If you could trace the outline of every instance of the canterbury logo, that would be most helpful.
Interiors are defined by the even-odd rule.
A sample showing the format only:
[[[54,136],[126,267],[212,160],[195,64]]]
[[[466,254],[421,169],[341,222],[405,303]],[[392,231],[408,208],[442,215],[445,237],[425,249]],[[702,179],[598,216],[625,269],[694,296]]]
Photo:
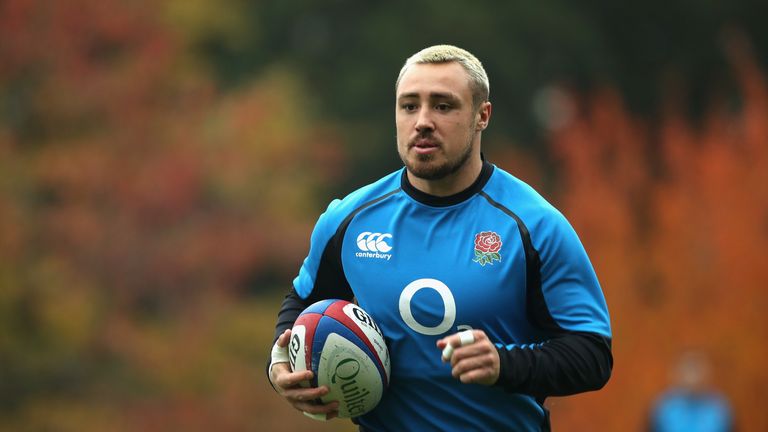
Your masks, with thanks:
[[[384,234],[380,233],[362,232],[357,238],[357,245],[360,250],[364,251],[388,253],[392,248],[385,240],[392,238],[392,235],[387,233]]]
[[[389,260],[392,255],[388,253],[394,248],[386,241],[393,239],[392,234],[386,233],[381,233],[363,232],[358,235],[356,243],[358,248],[361,252],[357,252],[355,256],[363,258],[376,258]]]

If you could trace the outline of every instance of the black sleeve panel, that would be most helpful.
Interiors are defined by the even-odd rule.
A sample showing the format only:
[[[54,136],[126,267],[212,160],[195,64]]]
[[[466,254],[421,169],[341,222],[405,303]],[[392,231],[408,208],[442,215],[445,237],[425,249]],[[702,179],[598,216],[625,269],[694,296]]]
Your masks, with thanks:
[[[276,327],[272,345],[273,345],[279,336],[287,329],[292,328],[295,321],[300,314],[310,303],[299,296],[293,288],[292,288],[283,300],[277,319]],[[269,371],[269,367],[271,363],[271,352],[267,359],[266,366],[266,373],[268,381],[274,386],[271,381]]]
[[[610,339],[593,333],[571,332],[573,333],[563,333],[548,341],[532,348],[527,347],[499,348],[500,364],[500,375],[496,384],[511,392],[528,394],[540,401],[549,396],[563,396],[600,389],[606,384],[611,374],[613,363]]]
[[[285,297],[278,314],[275,332],[273,339],[273,344],[284,331],[293,327],[294,322],[303,310],[312,303],[311,301],[302,299],[295,290],[293,287]]]
[[[351,301],[354,295],[343,269],[341,254],[344,235],[349,222],[345,220],[334,235],[329,241],[324,250],[318,268],[313,288],[306,300],[307,306],[315,302],[326,299],[340,299]]]

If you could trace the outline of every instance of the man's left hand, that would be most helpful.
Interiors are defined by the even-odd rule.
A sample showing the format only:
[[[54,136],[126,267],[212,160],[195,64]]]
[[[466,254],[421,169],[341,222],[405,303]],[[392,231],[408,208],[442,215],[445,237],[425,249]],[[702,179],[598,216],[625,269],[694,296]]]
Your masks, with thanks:
[[[452,368],[452,376],[458,379],[463,383],[473,383],[485,385],[494,385],[498,379],[500,371],[500,361],[497,349],[482,330],[472,329],[471,331],[474,338],[473,342],[462,345],[459,333],[448,336],[437,341],[437,347],[442,351],[450,343],[454,348],[450,360]],[[443,361],[447,361],[444,357]]]

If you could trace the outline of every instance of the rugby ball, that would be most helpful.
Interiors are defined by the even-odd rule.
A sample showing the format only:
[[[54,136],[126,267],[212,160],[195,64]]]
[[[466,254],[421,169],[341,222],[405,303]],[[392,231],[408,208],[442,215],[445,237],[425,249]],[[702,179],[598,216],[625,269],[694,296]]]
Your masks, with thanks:
[[[390,360],[388,351],[382,332],[371,316],[356,304],[343,300],[331,299],[317,302],[311,305],[302,312],[294,323],[289,348],[289,362],[293,371],[310,370],[314,373],[312,381],[306,385],[313,387],[326,385],[331,391],[320,399],[322,403],[339,401],[339,417],[350,418],[362,415],[372,410],[379,402],[389,382],[390,370]]]

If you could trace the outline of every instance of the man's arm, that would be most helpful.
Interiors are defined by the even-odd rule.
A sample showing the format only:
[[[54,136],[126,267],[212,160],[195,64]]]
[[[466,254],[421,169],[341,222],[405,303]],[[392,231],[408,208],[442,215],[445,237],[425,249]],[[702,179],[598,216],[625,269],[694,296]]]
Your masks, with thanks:
[[[498,385],[510,391],[532,395],[541,401],[548,396],[563,396],[602,388],[610,377],[613,364],[610,323],[607,306],[594,270],[584,248],[572,227],[561,213],[554,211],[535,224],[535,230],[531,232],[526,256],[528,285],[527,290],[527,315],[529,322],[547,336],[532,344],[497,345],[500,365]]]
[[[311,304],[309,301],[301,298],[296,291],[292,288],[285,297],[278,313],[273,343],[277,340],[280,335],[287,329],[291,329],[294,323],[303,310]]]
[[[602,388],[610,377],[613,364],[610,338],[593,333],[574,332],[567,333],[540,344],[522,346],[516,345],[498,347],[500,362],[499,378],[496,384],[511,392],[529,394],[540,400],[548,396],[563,396]]]
[[[310,303],[300,297],[292,287],[284,299],[279,310],[277,320],[273,342],[274,345],[280,336],[288,329],[292,328],[295,321],[300,314]],[[274,384],[270,376],[270,366],[274,359],[268,357],[266,365],[266,373],[269,381],[274,389]]]

